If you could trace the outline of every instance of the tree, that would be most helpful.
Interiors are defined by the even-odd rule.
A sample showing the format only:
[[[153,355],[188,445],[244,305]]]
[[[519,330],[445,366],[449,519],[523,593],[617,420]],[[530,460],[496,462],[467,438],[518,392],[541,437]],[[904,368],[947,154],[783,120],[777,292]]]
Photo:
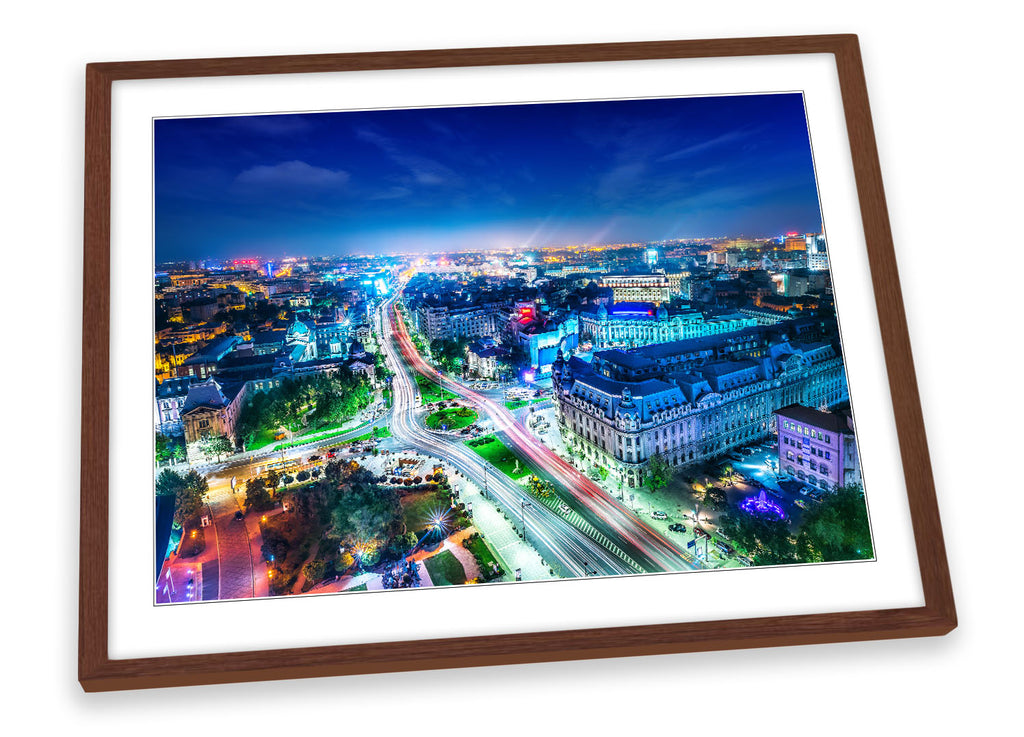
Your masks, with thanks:
[[[197,517],[201,511],[205,496],[208,491],[208,484],[205,478],[192,469],[185,475],[166,469],[159,476],[156,483],[156,494],[163,496],[174,496],[175,502],[174,523],[180,527],[185,527]]]
[[[234,452],[234,445],[228,437],[221,435],[219,436],[213,436],[203,439],[199,445],[204,455],[208,457],[212,456],[216,456],[218,463],[222,456]]]
[[[266,473],[266,484],[271,493],[279,486],[281,478],[277,470],[272,469]]]
[[[721,525],[732,540],[747,550],[752,555],[756,565],[774,565],[796,562],[796,547],[790,535],[786,521],[775,518],[741,513],[722,515]]]
[[[705,488],[703,496],[703,500],[705,505],[715,511],[721,511],[726,509],[728,505],[726,493],[724,488],[710,486]]]
[[[320,559],[316,559],[307,562],[303,565],[302,572],[308,582],[313,583],[317,583],[323,579],[326,569],[326,562]]]
[[[158,462],[171,461],[184,458],[184,447],[180,440],[165,435],[161,433],[157,433],[155,437],[155,457]]]
[[[181,474],[166,468],[157,478],[155,488],[157,496],[169,496],[176,497],[178,493],[179,488],[183,488],[185,484],[184,478]]]
[[[372,474],[362,468],[357,467],[341,477],[333,502],[333,507],[330,512],[330,535],[351,548],[359,547],[363,552],[362,562],[369,563],[391,537],[404,532],[403,514],[397,491],[389,487],[378,487]],[[329,479],[318,483],[313,488],[330,483]]]
[[[247,510],[258,511],[263,511],[273,506],[273,501],[270,492],[267,488],[264,479],[259,477],[250,479],[246,482],[245,497],[245,503]]]
[[[652,492],[656,492],[668,484],[672,477],[673,473],[673,469],[665,457],[661,453],[653,455],[649,458],[646,478],[647,486]]]
[[[873,549],[863,488],[858,484],[836,488],[834,493],[828,495],[804,514],[797,544],[797,553],[801,561],[811,562],[838,561],[873,557]]]

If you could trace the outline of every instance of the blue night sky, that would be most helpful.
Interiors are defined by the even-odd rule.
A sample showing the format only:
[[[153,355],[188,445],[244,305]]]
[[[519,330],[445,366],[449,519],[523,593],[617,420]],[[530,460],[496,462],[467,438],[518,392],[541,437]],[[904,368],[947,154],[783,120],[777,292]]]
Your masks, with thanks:
[[[718,236],[771,236],[790,231],[820,232],[821,220],[801,94],[743,96],[157,120],[155,126],[156,261],[187,259],[349,253],[422,252],[493,247],[532,247],[576,243],[607,243]]]

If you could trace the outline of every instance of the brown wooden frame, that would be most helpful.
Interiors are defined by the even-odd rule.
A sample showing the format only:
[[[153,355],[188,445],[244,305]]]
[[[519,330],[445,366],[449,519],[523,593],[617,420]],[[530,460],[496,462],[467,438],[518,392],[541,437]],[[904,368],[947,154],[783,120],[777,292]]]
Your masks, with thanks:
[[[86,67],[84,261],[79,622],[79,680],[86,691],[95,691],[399,671],[941,635],[956,627],[956,615],[884,194],[858,41],[855,35],[812,36],[625,43],[103,63],[90,64]],[[118,660],[108,658],[108,527],[111,89],[116,80],[499,65],[793,54],[835,54],[907,489],[925,602],[924,607],[520,634]]]

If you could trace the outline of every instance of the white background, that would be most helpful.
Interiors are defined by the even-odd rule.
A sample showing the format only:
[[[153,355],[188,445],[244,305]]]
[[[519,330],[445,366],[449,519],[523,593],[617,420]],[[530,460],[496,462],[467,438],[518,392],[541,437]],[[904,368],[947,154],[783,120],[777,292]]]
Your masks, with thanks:
[[[3,244],[8,290],[5,307],[3,443],[9,501],[0,531],[5,576],[3,704],[12,727],[44,733],[115,734],[174,729],[359,731],[387,734],[442,728],[447,717],[478,734],[635,733],[701,729],[723,733],[789,734],[946,733],[966,729],[1006,733],[1015,712],[1020,650],[1018,546],[998,540],[996,524],[1015,517],[1021,483],[1014,461],[1020,454],[1019,347],[1016,288],[1020,156],[1014,24],[994,3],[976,2],[954,13],[935,8],[926,13],[894,3],[733,2],[714,10],[710,3],[454,3],[388,3],[375,10],[349,3],[208,3],[143,4],[95,2],[59,8],[20,4],[5,12],[3,143]],[[86,61],[809,33],[857,32],[861,41],[961,624],[946,638],[305,681],[85,696],[76,684],[77,530],[83,104]]]

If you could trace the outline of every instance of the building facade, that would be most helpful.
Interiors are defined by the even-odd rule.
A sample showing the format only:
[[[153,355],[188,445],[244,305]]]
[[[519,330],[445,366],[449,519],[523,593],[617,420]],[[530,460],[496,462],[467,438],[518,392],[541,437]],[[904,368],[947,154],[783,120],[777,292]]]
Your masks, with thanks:
[[[453,340],[461,338],[491,337],[499,333],[508,319],[509,306],[495,303],[490,304],[455,307],[449,306],[421,306],[416,313],[419,331],[430,341],[437,340]]]
[[[698,310],[686,309],[670,313],[664,306],[657,306],[652,303],[618,303],[610,309],[601,304],[595,312],[584,312],[579,315],[580,333],[583,340],[590,341],[595,349],[618,347],[630,348],[736,331],[757,324],[757,320],[749,315],[731,314],[706,318]]]
[[[778,450],[778,467],[781,472],[815,487],[828,490],[841,486],[861,483],[860,466],[852,420],[848,415],[825,412],[798,404],[793,404],[775,411],[776,427],[779,439]]]
[[[169,378],[157,384],[155,392],[155,432],[168,436],[182,436],[184,432],[181,415],[191,382],[190,378]]]
[[[557,360],[553,370],[554,395],[559,423],[568,445],[589,462],[605,468],[626,487],[643,485],[646,465],[651,456],[659,455],[672,465],[681,466],[715,459],[737,447],[766,436],[774,430],[773,411],[795,403],[831,406],[848,397],[843,361],[831,343],[795,343],[779,325],[625,351],[617,350],[597,352],[590,364],[577,358]]]
[[[602,277],[599,285],[603,288],[611,289],[614,302],[648,302],[657,305],[670,300],[671,287],[667,276],[662,273],[652,273],[650,274],[609,274]]]
[[[181,416],[188,460],[191,465],[205,460],[201,445],[204,440],[225,435],[233,444],[237,441],[235,428],[247,391],[248,383],[221,383],[212,377],[207,380],[191,385],[182,408]]]

